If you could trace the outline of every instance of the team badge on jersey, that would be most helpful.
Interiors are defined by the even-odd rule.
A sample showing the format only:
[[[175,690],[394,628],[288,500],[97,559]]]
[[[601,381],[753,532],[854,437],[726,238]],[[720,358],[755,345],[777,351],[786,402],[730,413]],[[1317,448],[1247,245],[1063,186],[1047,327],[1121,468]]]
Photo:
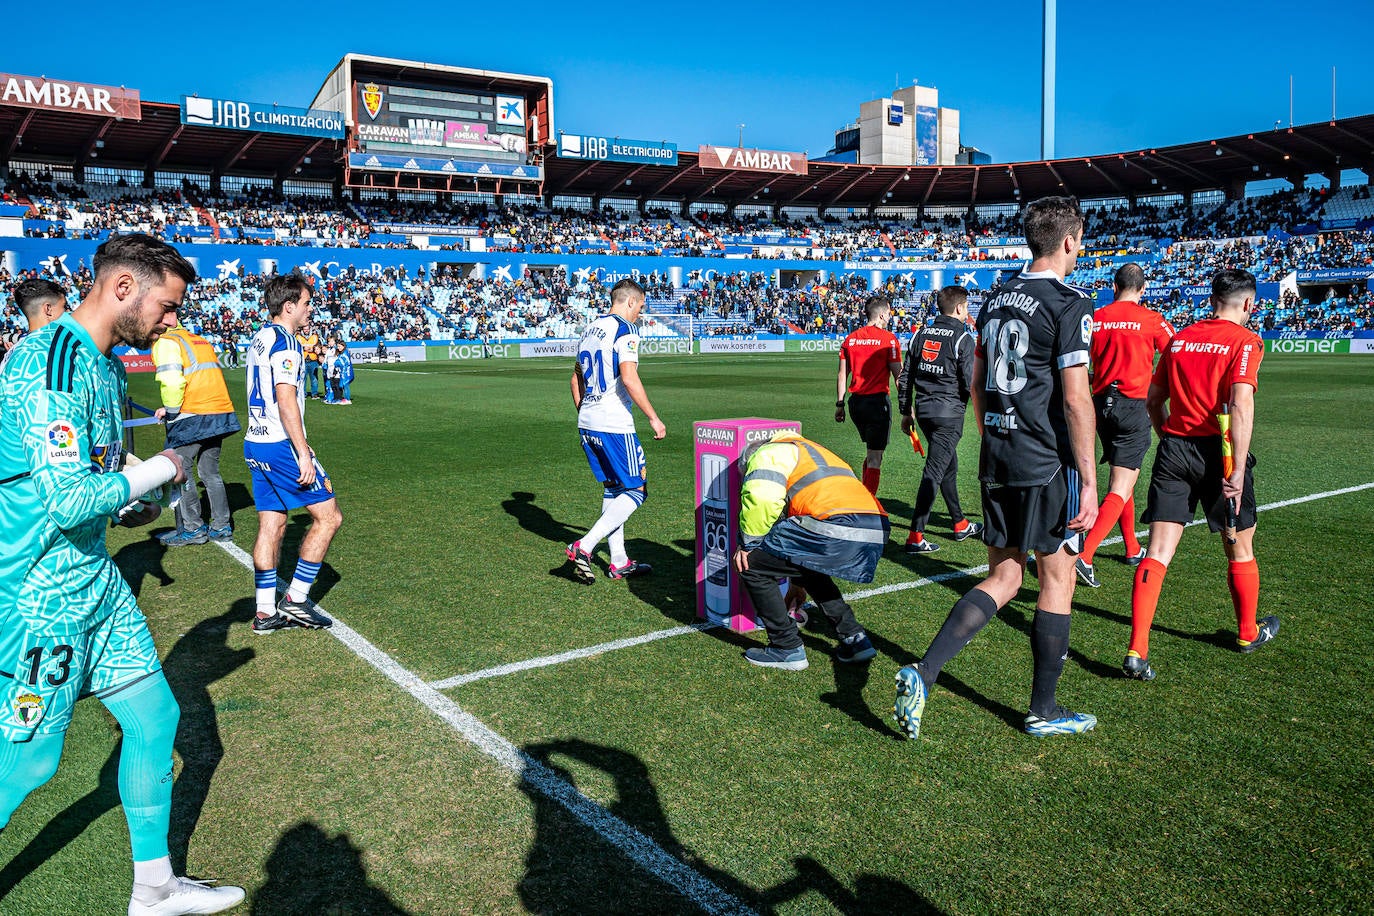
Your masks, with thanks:
[[[44,717],[44,706],[43,699],[37,695],[26,693],[18,696],[14,701],[13,719],[15,724],[26,728],[34,726]]]
[[[57,464],[62,463],[79,463],[81,457],[76,446],[76,433],[72,424],[64,420],[58,420],[49,425],[46,432],[47,456],[49,463]]]
[[[122,452],[122,443],[117,442],[106,445],[92,447],[91,455],[91,470],[97,474],[118,471]]]

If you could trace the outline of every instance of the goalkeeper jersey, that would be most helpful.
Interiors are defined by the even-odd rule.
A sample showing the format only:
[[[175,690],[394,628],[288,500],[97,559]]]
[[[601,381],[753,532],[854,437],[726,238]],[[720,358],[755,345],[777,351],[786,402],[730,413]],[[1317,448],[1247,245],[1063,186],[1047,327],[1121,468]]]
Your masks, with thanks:
[[[16,348],[0,374],[0,515],[0,621],[7,615],[20,592],[39,598],[39,605],[19,608],[25,616],[51,621],[70,621],[75,628],[86,625],[114,608],[105,598],[122,580],[106,549],[105,530],[109,518],[130,500],[129,483],[119,471],[122,454],[122,407],[128,383],[122,361],[100,352],[85,329],[69,314],[30,335]]]

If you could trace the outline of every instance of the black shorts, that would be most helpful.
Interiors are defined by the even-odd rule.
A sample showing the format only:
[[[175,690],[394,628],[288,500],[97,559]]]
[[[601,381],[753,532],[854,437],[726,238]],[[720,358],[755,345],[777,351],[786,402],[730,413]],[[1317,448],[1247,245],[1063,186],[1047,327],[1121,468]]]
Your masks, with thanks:
[[[1067,523],[1078,514],[1080,493],[1079,473],[1074,469],[1062,467],[1049,482],[1039,486],[1021,487],[981,484],[985,531],[982,539],[989,546],[1048,554],[1056,553],[1067,544],[1073,554],[1081,551],[1082,535],[1068,530]]]
[[[1144,399],[1129,398],[1107,391],[1094,397],[1097,422],[1097,431],[1103,446],[1102,462],[1111,466],[1140,470],[1151,441],[1151,425]]]
[[[849,399],[849,416],[858,430],[860,436],[869,450],[885,450],[889,441],[891,426],[891,405],[889,396],[884,394],[851,395]]]
[[[1211,530],[1218,533],[1226,528],[1227,507],[1222,492],[1222,469],[1221,440],[1220,436],[1188,437],[1165,435],[1160,441],[1156,454],[1143,522],[1174,522],[1185,524],[1194,520],[1200,503]],[[1248,457],[1239,509],[1237,530],[1246,530],[1256,525],[1256,503],[1253,482],[1253,468],[1256,462],[1253,451]]]

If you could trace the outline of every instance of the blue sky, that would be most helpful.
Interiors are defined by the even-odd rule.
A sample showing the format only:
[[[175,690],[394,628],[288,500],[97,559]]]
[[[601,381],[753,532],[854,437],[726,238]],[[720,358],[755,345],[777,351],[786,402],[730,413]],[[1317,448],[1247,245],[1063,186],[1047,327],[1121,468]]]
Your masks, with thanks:
[[[133,2],[116,7],[74,0],[57,17],[38,3],[21,3],[9,15],[9,35],[26,36],[0,51],[0,71],[137,87],[145,99],[176,102],[184,92],[300,106],[308,103],[330,69],[347,51],[553,77],[556,129],[675,143],[688,150],[702,143],[734,144],[742,122],[745,146],[825,154],[838,127],[857,118],[859,104],[914,80],[939,87],[941,104],[962,111],[962,141],[988,151],[997,162],[1039,158],[1040,2],[997,0],[975,4],[819,3],[540,3],[452,5],[462,14],[434,17],[443,4],[374,2],[189,4],[177,8]],[[1336,66],[1338,117],[1374,113],[1374,0],[1224,3],[1166,1],[1139,5],[1059,0],[1056,154],[1063,156],[1106,153],[1265,130],[1289,118],[1289,75],[1294,76],[1293,123],[1325,121],[1332,112],[1331,69]]]

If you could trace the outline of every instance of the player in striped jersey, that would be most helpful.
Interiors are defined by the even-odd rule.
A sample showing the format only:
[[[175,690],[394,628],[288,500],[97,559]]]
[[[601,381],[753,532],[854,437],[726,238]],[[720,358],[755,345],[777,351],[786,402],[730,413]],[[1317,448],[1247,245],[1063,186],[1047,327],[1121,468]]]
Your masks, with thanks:
[[[577,580],[589,585],[595,581],[591,557],[601,539],[606,538],[611,553],[607,576],[616,579],[651,572],[649,564],[630,559],[626,553],[623,526],[647,495],[647,474],[643,451],[636,430],[631,406],[638,406],[648,418],[656,440],[667,434],[649,399],[638,374],[638,336],[634,328],[645,302],[645,291],[636,281],[626,278],[612,287],[610,312],[589,324],[578,343],[577,362],[570,379],[573,402],[578,411],[579,435],[591,470],[603,489],[602,514],[585,535],[565,550]]]
[[[244,446],[245,459],[251,471],[253,496],[259,517],[259,531],[254,546],[256,616],[250,628],[261,635],[295,627],[315,629],[331,627],[333,621],[308,603],[308,592],[320,570],[328,547],[343,522],[331,481],[307,441],[304,423],[304,354],[296,334],[310,320],[312,291],[309,282],[299,274],[273,277],[263,289],[263,302],[273,320],[256,333],[249,346],[247,366],[248,424]],[[277,566],[289,510],[305,507],[313,520],[300,546],[297,566],[285,597],[278,605],[276,598]]]
[[[171,247],[147,235],[116,236],[100,246],[94,258],[94,285],[79,309],[23,340],[0,377],[0,580],[0,828],[30,792],[47,782],[56,771],[75,702],[82,694],[95,694],[120,724],[123,735],[118,781],[135,863],[130,915],[218,912],[238,903],[245,895],[240,888],[212,888],[173,875],[168,846],[173,771],[172,750],[180,716],[142,612],[107,550],[104,530],[112,517],[127,525],[147,524],[158,508],[139,501],[149,490],[184,480],[180,463],[171,449],[129,467],[123,459],[122,411],[128,385],[123,364],[111,351],[120,343],[144,350],[173,324],[195,269]]]

